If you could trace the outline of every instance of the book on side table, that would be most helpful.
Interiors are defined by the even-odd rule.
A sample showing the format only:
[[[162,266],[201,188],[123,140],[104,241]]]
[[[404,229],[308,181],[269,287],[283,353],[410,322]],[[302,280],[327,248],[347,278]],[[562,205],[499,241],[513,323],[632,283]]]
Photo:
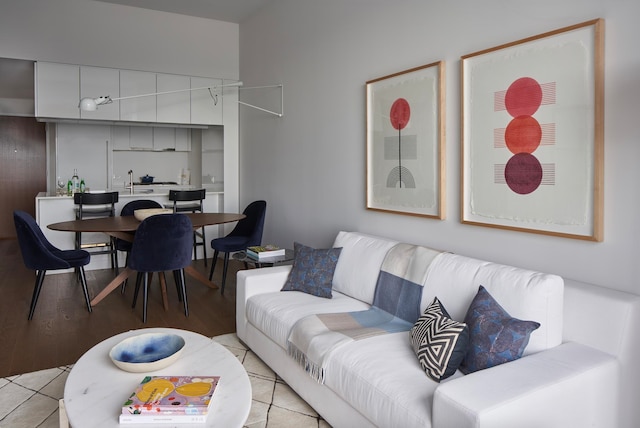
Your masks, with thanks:
[[[118,421],[122,424],[161,424],[184,423],[202,423],[206,422],[212,399],[213,394],[219,382],[220,376],[146,376],[124,404]]]
[[[269,244],[262,246],[251,246],[246,249],[247,255],[252,258],[257,260],[261,260],[270,258],[278,256],[285,256],[285,249],[274,245]]]

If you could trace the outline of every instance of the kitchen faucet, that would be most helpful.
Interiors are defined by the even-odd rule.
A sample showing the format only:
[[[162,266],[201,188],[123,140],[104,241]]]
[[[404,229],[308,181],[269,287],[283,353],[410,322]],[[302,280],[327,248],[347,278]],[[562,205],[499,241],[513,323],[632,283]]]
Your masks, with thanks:
[[[128,171],[129,179],[129,186],[125,186],[125,188],[129,188],[130,189],[130,193],[133,194],[134,192],[133,175],[133,171],[131,170]]]

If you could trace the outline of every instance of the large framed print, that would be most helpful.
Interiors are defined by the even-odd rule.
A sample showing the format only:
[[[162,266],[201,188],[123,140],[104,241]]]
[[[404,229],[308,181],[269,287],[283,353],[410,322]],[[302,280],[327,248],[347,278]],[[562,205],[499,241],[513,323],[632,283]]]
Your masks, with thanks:
[[[467,55],[461,58],[461,219],[462,223],[595,241],[603,240],[603,135],[604,105],[603,72],[604,68],[603,19],[590,21]]]
[[[366,168],[367,180],[366,201],[367,209],[440,219],[444,219],[444,90],[444,63],[437,62],[407,70],[366,82],[367,119]]]

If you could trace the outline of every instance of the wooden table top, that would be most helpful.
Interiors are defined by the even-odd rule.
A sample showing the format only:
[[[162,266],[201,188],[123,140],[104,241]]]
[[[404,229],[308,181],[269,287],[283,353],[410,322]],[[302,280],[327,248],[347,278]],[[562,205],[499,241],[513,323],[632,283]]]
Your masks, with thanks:
[[[117,216],[113,217],[107,217],[68,221],[50,224],[47,227],[52,230],[74,232],[133,232],[137,229],[141,222],[137,220],[134,216]],[[244,214],[228,213],[183,213],[191,219],[194,228],[198,228],[209,225],[213,225],[234,222],[238,221],[246,217]]]

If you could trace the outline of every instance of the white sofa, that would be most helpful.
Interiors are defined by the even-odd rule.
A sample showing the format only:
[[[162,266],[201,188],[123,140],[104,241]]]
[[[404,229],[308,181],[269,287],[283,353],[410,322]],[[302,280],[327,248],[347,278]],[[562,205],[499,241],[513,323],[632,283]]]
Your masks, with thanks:
[[[333,246],[342,248],[333,279],[333,298],[326,299],[295,291],[280,292],[292,267],[286,266],[240,271],[237,282],[237,336],[334,427],[427,427],[442,428],[489,427],[522,428],[577,427],[630,428],[640,426],[640,379],[637,361],[640,354],[640,337],[633,328],[640,322],[640,297],[601,287],[565,280],[559,277],[442,252],[431,264],[423,287],[420,312],[437,296],[453,319],[461,321],[480,284],[513,316],[538,322],[542,325],[532,333],[523,358],[466,375],[459,373],[438,383],[428,378],[420,366],[406,332],[376,336],[344,345],[330,355],[324,385],[313,379],[287,353],[287,339],[290,329],[297,320],[309,314],[343,312],[367,309],[371,304],[379,270],[386,253],[397,241],[351,232],[339,232]]]

